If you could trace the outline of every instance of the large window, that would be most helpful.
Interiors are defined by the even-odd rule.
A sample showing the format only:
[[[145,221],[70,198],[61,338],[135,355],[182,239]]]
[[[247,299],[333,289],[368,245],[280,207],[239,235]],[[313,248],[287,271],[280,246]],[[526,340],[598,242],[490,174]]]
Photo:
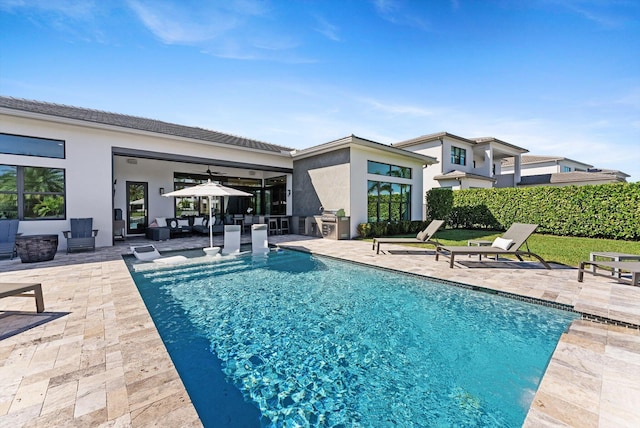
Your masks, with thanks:
[[[411,185],[405,184],[372,181],[368,181],[368,222],[391,221],[410,220],[411,192]]]
[[[0,218],[15,218],[23,220],[65,219],[65,169],[4,165],[0,165]]]
[[[453,164],[462,165],[466,165],[466,149],[451,146],[451,163]]]
[[[45,157],[52,158],[59,158],[63,159],[65,156],[65,141],[61,140],[57,140],[0,133],[0,153],[7,154]]]
[[[372,161],[368,161],[367,165],[369,174],[375,174],[403,178],[411,178],[411,168],[407,167],[404,167]]]

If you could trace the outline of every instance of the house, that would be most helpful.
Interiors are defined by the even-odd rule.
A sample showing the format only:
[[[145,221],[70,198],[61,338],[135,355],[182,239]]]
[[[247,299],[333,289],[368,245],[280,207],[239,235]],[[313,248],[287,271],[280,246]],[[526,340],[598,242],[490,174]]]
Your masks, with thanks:
[[[450,188],[456,190],[461,189],[480,188],[502,187],[514,187],[519,180],[520,156],[528,151],[522,148],[492,137],[470,139],[461,137],[447,132],[442,132],[422,136],[391,145],[395,147],[436,158],[439,162],[436,168],[429,168],[423,176],[425,190],[433,188]],[[502,160],[508,158],[514,159],[517,174],[508,182],[498,183],[498,178],[501,174]]]
[[[114,219],[124,219],[126,236],[142,235],[154,218],[202,215],[212,209],[218,214],[244,214],[250,210],[254,215],[305,218],[320,215],[319,207],[341,209],[351,218],[348,237],[356,236],[357,223],[365,222],[372,216],[369,204],[375,202],[377,218],[388,219],[397,211],[406,219],[421,220],[423,168],[436,162],[433,158],[352,136],[308,149],[300,150],[196,127],[185,126],[151,119],[84,108],[0,96],[0,217],[21,219],[19,232],[26,234],[59,234],[59,250],[67,247],[61,231],[69,229],[69,218],[93,217],[95,229],[101,230],[96,239],[96,246],[111,246],[114,239]],[[209,179],[252,193],[252,197],[215,198],[211,208],[205,198],[165,198],[162,193],[203,182]],[[394,211],[397,188],[405,208]],[[367,188],[377,182],[374,191]]]
[[[518,187],[539,186],[543,185],[552,186],[581,185],[594,184],[603,184],[619,182],[625,182],[629,175],[623,172],[615,170],[604,170],[595,168],[591,165],[563,157],[551,156],[541,156],[523,155],[521,159],[521,178]],[[503,159],[502,164],[502,173],[506,175],[514,175],[514,159]]]
[[[431,157],[393,147],[352,135],[347,137],[299,151],[293,152],[294,211],[300,214],[308,213],[317,214],[321,206],[326,209],[343,209],[352,220],[352,230],[359,223],[394,220],[421,220],[424,196],[423,183],[423,170],[427,170],[437,161]]]
[[[476,188],[507,187],[515,187],[520,179],[520,159],[522,154],[529,152],[525,149],[492,137],[468,139],[446,132],[440,132],[419,137],[393,144],[391,146],[432,157],[438,160],[438,164],[426,169],[423,175],[423,187],[425,191],[434,188],[448,188],[454,190]],[[506,159],[513,159],[516,173],[509,176],[502,176],[502,161]]]

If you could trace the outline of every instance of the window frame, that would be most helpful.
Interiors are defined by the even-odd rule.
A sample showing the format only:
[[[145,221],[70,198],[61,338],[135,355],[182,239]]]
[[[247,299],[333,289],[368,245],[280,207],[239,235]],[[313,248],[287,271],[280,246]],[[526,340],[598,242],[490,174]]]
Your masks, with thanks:
[[[457,165],[466,166],[466,151],[468,151],[464,148],[455,146],[451,146],[451,164]]]
[[[66,193],[66,168],[33,166],[29,165],[16,165],[0,164],[0,166],[15,168],[16,186],[15,191],[11,190],[0,190],[0,194],[15,195],[16,201],[16,219],[23,221],[37,221],[60,220],[66,220],[67,216],[66,204],[67,200]],[[25,169],[29,168],[33,169],[52,170],[59,171],[62,175],[62,191],[38,191],[31,189],[27,189],[25,185]],[[34,196],[62,196],[61,212],[60,216],[25,217],[28,205],[27,199]]]
[[[413,173],[413,168],[407,167],[370,160],[367,160],[367,173],[370,174],[386,176],[399,178],[412,179]],[[373,169],[372,166],[377,166],[378,168]],[[385,168],[387,170],[385,173]]]
[[[2,154],[23,156],[38,157],[53,159],[66,159],[66,141],[64,140],[54,139],[7,133],[0,133],[0,153]],[[49,155],[41,153],[30,153],[22,151],[13,151],[3,150],[3,137],[7,137],[19,140],[24,139],[29,141],[22,141],[25,143],[31,142],[35,143],[39,142],[43,144],[48,143],[54,143],[57,145],[62,146],[62,151],[61,155]],[[25,145],[13,142],[10,147],[24,147]]]
[[[411,199],[412,185],[408,183],[388,182],[373,180],[367,180],[367,222],[373,222],[396,221],[407,221],[411,220]],[[394,194],[399,196],[394,198]]]

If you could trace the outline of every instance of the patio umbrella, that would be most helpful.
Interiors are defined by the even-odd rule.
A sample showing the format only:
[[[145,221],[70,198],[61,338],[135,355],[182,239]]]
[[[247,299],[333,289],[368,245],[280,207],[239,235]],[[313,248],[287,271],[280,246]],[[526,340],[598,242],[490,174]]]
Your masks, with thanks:
[[[207,183],[203,183],[198,185],[162,194],[166,197],[208,197],[209,201],[209,224],[210,248],[213,248],[213,236],[212,229],[213,225],[212,210],[212,198],[215,197],[242,196],[253,196],[252,194],[236,189],[224,186],[213,182],[209,179]]]

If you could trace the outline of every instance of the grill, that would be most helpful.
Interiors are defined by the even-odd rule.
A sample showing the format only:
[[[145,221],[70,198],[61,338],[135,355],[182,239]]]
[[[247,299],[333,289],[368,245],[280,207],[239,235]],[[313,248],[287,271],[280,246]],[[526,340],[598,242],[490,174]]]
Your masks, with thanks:
[[[340,239],[349,239],[350,235],[350,218],[339,216],[336,214],[338,210],[324,210],[324,211],[321,217],[322,229],[322,234],[323,238],[339,240]]]

